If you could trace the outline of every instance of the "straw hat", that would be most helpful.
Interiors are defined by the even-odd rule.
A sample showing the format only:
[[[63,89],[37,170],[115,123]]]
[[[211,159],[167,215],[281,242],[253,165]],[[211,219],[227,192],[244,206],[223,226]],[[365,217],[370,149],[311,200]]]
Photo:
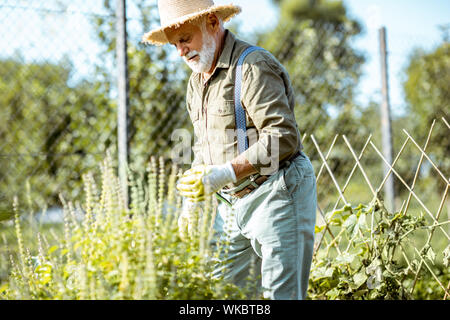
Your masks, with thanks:
[[[241,8],[232,4],[215,6],[213,0],[158,0],[158,7],[161,23],[161,27],[144,34],[142,41],[149,44],[162,45],[168,43],[168,40],[165,35],[164,30],[173,27],[177,27],[186,22],[194,20],[202,16],[210,13],[214,13],[225,22],[227,21],[237,14],[241,12]]]

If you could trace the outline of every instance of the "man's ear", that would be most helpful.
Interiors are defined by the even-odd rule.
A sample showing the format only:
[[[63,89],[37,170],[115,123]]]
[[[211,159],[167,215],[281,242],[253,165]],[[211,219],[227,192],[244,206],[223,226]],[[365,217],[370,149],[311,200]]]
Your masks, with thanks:
[[[214,33],[218,31],[220,26],[218,17],[213,13],[209,13],[207,17],[206,16],[207,28]]]

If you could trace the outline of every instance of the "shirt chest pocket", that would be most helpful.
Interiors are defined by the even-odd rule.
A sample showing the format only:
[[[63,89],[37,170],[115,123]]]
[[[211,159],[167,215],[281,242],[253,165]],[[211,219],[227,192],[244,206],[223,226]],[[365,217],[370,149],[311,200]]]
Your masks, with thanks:
[[[214,141],[220,143],[228,143],[235,140],[236,133],[234,101],[226,100],[217,100],[209,102],[207,107],[208,119],[208,137],[210,141]]]

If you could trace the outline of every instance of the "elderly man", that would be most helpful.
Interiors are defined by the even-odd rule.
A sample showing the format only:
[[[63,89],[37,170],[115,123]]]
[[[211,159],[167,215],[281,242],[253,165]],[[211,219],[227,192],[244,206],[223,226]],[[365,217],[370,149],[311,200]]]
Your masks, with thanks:
[[[159,45],[171,43],[193,71],[187,89],[187,108],[195,131],[194,160],[191,169],[184,173],[177,187],[185,200],[179,222],[180,228],[184,228],[192,222],[193,212],[206,195],[216,194],[220,200],[214,225],[215,243],[226,240],[226,255],[222,254],[213,275],[230,280],[241,286],[245,285],[252,268],[261,276],[261,290],[266,299],[305,299],[313,251],[316,210],[316,188],[314,171],[308,157],[303,153],[300,135],[294,115],[294,94],[286,69],[268,52],[238,39],[222,25],[242,10],[234,5],[217,6],[210,0],[158,0],[158,6],[162,27],[144,34],[143,42]]]

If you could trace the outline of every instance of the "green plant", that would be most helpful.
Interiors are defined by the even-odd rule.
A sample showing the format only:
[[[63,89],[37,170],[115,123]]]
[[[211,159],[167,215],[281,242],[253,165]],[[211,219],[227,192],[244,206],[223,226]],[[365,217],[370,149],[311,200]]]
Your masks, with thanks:
[[[156,161],[152,159],[145,179],[136,179],[129,173],[130,195],[130,207],[126,208],[122,190],[111,166],[111,159],[106,159],[101,168],[101,187],[99,191],[92,174],[83,175],[85,200],[83,205],[75,205],[61,196],[61,201],[64,207],[64,235],[56,244],[51,245],[41,239],[46,236],[37,235],[38,248],[34,251],[29,250],[23,240],[18,202],[14,204],[15,218],[15,227],[19,253],[17,259],[11,258],[12,269],[8,281],[0,286],[0,298],[7,299],[239,299],[246,298],[245,291],[221,279],[213,279],[209,276],[213,258],[215,254],[208,245],[212,217],[212,198],[205,202],[205,213],[198,222],[198,232],[187,241],[181,241],[178,233],[177,220],[181,200],[175,193],[175,184],[178,168],[172,167],[171,173],[166,173],[162,159],[158,168]]]
[[[185,242],[179,236],[177,222],[181,201],[174,188],[179,170],[174,166],[168,173],[162,161],[151,160],[146,173],[136,177],[137,173],[129,172],[130,204],[128,209],[112,164],[108,157],[101,166],[100,189],[96,185],[93,173],[84,174],[84,203],[75,205],[61,196],[60,200],[64,208],[64,223],[59,226],[36,227],[25,215],[26,209],[21,209],[17,199],[14,203],[15,222],[12,227],[15,232],[14,244],[6,236],[3,228],[1,261],[9,260],[7,278],[0,278],[0,299],[238,299],[259,298],[256,294],[256,282],[249,281],[248,287],[241,289],[221,279],[211,279],[212,262],[218,252],[209,247],[215,204],[210,197],[205,203],[204,214],[199,217],[197,231]],[[436,225],[427,225],[423,215],[402,212],[390,213],[384,207],[382,200],[378,194],[368,205],[348,206],[326,213],[327,224],[316,228],[318,248],[313,258],[308,295],[309,299],[442,299],[444,293],[436,278],[445,285],[450,281],[449,264],[450,246],[439,248],[428,241],[420,250],[416,240],[423,238],[424,230],[429,232],[428,240]],[[227,243],[221,243],[218,250],[227,248]]]
[[[421,259],[433,264],[436,256],[431,246],[426,246],[412,259],[408,259],[405,248],[410,242],[409,236],[415,231],[425,227],[424,215],[414,216],[401,212],[391,213],[386,210],[379,195],[368,205],[361,204],[355,208],[349,205],[326,214],[327,225],[316,228],[316,233],[327,232],[334,235],[327,239],[323,234],[324,244],[316,251],[310,276],[309,297],[313,299],[407,299],[444,297],[434,279],[425,271],[419,273],[420,277],[413,295],[411,286],[416,276],[416,271]],[[439,272],[442,279],[450,280],[449,268],[441,268]],[[424,294],[424,290],[432,290],[433,296],[429,292]]]

